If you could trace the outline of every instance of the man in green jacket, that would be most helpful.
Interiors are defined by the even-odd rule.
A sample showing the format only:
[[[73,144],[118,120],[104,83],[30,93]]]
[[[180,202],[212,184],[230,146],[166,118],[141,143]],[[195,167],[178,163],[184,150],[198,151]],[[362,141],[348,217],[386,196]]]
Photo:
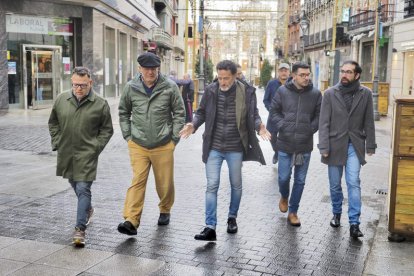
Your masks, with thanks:
[[[174,184],[173,180],[174,150],[176,145],[179,141],[179,133],[185,122],[185,113],[184,104],[177,85],[167,77],[159,73],[160,61],[159,57],[152,53],[148,52],[138,56],[138,62],[140,66],[140,73],[125,86],[119,105],[119,115],[120,125],[123,137],[127,141],[133,174],[131,185],[127,191],[123,214],[125,221],[118,225],[118,232],[129,235],[136,235],[142,213],[148,176],[151,166],[153,167],[156,188],[160,201],[159,206],[160,214],[157,225],[168,225],[170,220],[170,211],[174,201]]]
[[[57,150],[57,166],[56,175],[68,179],[76,194],[78,199],[77,210],[77,217],[73,242],[77,246],[85,246],[85,230],[95,209],[91,206],[91,186],[96,177],[98,158],[100,154],[112,136],[113,132],[112,120],[108,103],[93,92],[91,74],[88,68],[82,67],[77,67],[73,69],[72,79],[72,92],[62,93],[56,100],[52,109],[48,123],[52,142],[52,150]]]

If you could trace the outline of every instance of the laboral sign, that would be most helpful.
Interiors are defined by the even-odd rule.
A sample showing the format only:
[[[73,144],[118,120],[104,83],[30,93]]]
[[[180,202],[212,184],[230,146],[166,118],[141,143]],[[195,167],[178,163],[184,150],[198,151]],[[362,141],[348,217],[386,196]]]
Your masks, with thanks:
[[[52,35],[60,35],[69,36],[73,35],[73,24],[71,20],[66,18],[51,18],[31,16],[15,15],[11,15],[7,14],[6,17],[6,32],[21,33],[43,34]]]

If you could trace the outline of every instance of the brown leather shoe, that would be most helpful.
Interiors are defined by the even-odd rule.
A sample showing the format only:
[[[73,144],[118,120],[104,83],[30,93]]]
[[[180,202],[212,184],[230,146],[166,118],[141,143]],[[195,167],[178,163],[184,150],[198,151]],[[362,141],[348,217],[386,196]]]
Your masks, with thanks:
[[[289,213],[287,219],[288,223],[292,226],[296,226],[297,227],[301,226],[301,223],[296,213]]]
[[[279,202],[279,208],[282,213],[286,213],[288,209],[288,199],[286,198],[281,197],[280,201]]]

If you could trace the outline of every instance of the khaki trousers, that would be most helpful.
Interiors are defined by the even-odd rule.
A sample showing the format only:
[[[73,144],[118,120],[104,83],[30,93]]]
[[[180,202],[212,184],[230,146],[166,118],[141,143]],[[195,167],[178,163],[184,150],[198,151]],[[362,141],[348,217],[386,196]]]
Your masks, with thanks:
[[[174,173],[173,169],[174,165],[174,152],[175,146],[172,141],[162,146],[152,149],[144,148],[130,140],[128,144],[130,159],[133,172],[133,177],[131,185],[127,191],[123,214],[125,220],[130,221],[135,227],[139,226],[144,203],[146,187],[147,182],[150,169],[152,164],[157,194],[160,200],[158,207],[159,206],[160,213],[169,213],[174,201],[175,192],[174,187]]]

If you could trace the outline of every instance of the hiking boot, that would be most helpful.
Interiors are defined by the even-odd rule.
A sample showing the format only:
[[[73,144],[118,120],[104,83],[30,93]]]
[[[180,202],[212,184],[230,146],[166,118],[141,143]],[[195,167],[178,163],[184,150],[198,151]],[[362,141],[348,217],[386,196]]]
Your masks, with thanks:
[[[81,230],[80,228],[76,227],[75,230],[72,243],[77,247],[84,247],[85,245],[85,231]]]
[[[90,224],[91,220],[92,217],[95,211],[95,210],[92,206],[89,210],[86,224],[88,226]]]

